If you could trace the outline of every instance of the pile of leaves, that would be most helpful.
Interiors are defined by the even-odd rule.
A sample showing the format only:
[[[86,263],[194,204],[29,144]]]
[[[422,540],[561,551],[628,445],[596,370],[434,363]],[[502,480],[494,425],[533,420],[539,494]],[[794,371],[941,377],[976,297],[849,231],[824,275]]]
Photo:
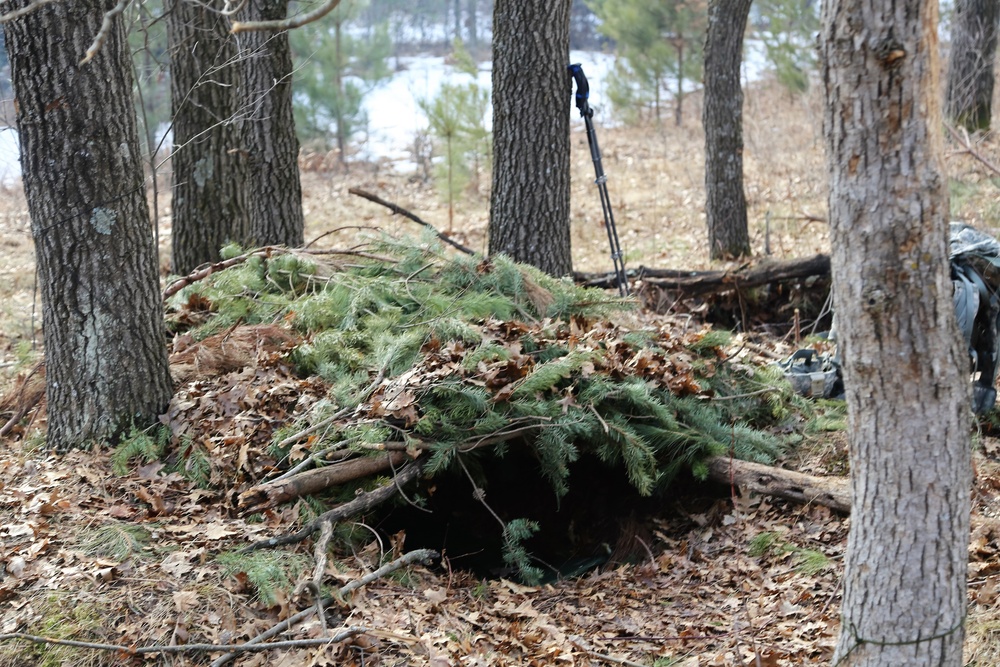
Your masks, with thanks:
[[[592,456],[626,477],[639,495],[661,492],[683,469],[705,476],[704,457],[724,453],[761,462],[771,461],[783,448],[774,428],[787,418],[794,399],[776,372],[735,362],[726,356],[729,333],[660,324],[656,327],[626,326],[633,303],[547,276],[503,257],[451,257],[429,237],[417,241],[377,240],[361,251],[228,251],[230,266],[175,291],[170,300],[170,321],[184,349],[173,356],[175,376],[181,366],[195,378],[180,387],[164,419],[172,467],[222,492],[243,512],[262,510],[261,495],[246,490],[280,474],[283,479],[312,467],[395,453],[392,465],[407,459],[419,459],[425,478],[456,469],[475,481],[493,458],[505,456],[513,446],[531,454],[559,497],[568,491],[571,465],[581,457]],[[508,557],[528,580],[538,577],[516,544],[537,528],[529,521],[509,525]],[[359,474],[326,494],[326,502],[342,502],[384,482],[378,474]],[[119,453],[120,462],[140,455],[152,460],[166,452],[149,437]],[[227,370],[225,358],[243,359],[239,369]]]

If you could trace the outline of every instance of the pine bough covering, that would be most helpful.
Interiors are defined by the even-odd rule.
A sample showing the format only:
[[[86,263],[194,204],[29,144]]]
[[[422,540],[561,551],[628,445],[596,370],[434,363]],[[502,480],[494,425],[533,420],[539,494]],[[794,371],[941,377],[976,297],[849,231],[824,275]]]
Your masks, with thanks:
[[[279,467],[309,455],[368,455],[382,451],[387,444],[429,454],[424,474],[432,475],[453,466],[476,471],[487,457],[501,457],[513,447],[529,448],[557,495],[568,491],[570,465],[581,456],[596,456],[615,471],[623,471],[640,495],[661,491],[682,469],[705,476],[704,457],[726,453],[748,460],[769,462],[781,451],[781,441],[769,430],[787,417],[787,406],[795,400],[776,370],[730,364],[721,349],[730,341],[728,333],[706,330],[681,334],[668,325],[630,330],[613,321],[626,319],[634,303],[551,277],[502,257],[449,257],[428,237],[416,244],[382,240],[360,255],[290,252],[269,257],[257,256],[183,289],[170,302],[185,321],[202,321],[191,333],[202,338],[240,323],[279,322],[297,331],[304,341],[287,354],[300,374],[321,377],[330,385],[328,396],[297,421],[274,432],[271,453]],[[341,415],[301,444],[278,447],[288,436],[334,415]],[[531,527],[508,525],[513,552]]]

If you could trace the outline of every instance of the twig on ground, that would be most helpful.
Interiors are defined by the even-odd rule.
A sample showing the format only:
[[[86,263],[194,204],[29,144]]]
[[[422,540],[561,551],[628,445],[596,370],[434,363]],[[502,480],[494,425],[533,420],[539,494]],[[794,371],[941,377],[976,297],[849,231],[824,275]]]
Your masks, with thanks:
[[[425,562],[438,557],[437,552],[427,549],[420,549],[408,553],[361,578],[351,582],[340,588],[334,596],[328,596],[322,600],[322,606],[327,607],[337,602],[338,597],[342,600],[349,593],[405,566],[417,562]],[[277,635],[310,616],[316,612],[316,606],[311,606],[279,623],[240,646],[258,645]],[[219,657],[211,663],[210,667],[220,667],[226,664],[236,656],[235,651]]]
[[[411,212],[391,202],[389,202],[373,194],[358,188],[350,188],[349,193],[366,199],[373,202],[389,208],[392,212],[403,216],[418,224],[430,229],[434,231],[438,238],[465,253],[470,255],[474,255],[475,251],[455,241],[445,234],[439,231],[434,227]]]
[[[945,126],[949,133],[955,140],[961,144],[964,151],[985,166],[996,175],[1000,175],[1000,169],[973,147],[967,133],[963,129],[963,134],[960,134],[957,129],[950,124],[945,123]]]
[[[239,644],[189,644],[165,646],[134,647],[52,638],[19,632],[0,634],[0,642],[18,639],[44,644],[49,644],[118,652],[129,655],[177,654],[228,651],[234,656],[239,653],[286,648],[297,648],[315,646],[340,642],[353,636],[366,632],[365,628],[352,626],[331,637],[280,641],[271,643]],[[315,611],[311,606],[310,611]]]
[[[582,638],[572,634],[569,638],[572,644],[591,657],[606,662],[624,665],[628,667],[646,667],[645,665],[622,658],[620,658],[599,652],[595,650]]]
[[[311,580],[304,581],[296,587],[294,594],[296,598],[303,593],[306,588],[313,594],[317,616],[321,623],[324,635],[327,631],[326,620],[324,612],[323,598],[321,594],[323,578],[327,561],[327,551],[333,532],[333,523],[328,521],[322,524],[320,530],[320,536],[314,547],[315,566]]]
[[[420,458],[408,464],[386,485],[365,493],[318,516],[303,528],[294,533],[253,543],[242,549],[238,553],[247,553],[264,548],[272,548],[300,542],[307,538],[326,521],[335,522],[368,510],[387,500],[397,493],[398,488],[412,481],[418,477],[427,458]]]

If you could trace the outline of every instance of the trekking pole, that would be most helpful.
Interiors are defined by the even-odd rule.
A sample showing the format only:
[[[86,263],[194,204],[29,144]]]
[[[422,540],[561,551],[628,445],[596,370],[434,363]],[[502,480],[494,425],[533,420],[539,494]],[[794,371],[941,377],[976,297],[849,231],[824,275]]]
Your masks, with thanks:
[[[577,85],[576,104],[585,123],[589,147],[596,174],[596,183],[599,191],[617,283],[621,296],[629,296],[628,278],[625,271],[623,255],[618,237],[606,183],[607,179],[602,166],[600,151],[592,119],[593,112],[588,103],[589,85],[580,64],[571,64],[568,68]]]

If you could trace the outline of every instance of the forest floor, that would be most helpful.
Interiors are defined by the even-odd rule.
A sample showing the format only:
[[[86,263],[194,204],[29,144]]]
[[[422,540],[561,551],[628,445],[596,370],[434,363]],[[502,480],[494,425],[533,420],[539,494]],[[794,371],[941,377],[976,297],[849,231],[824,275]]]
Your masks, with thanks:
[[[239,655],[234,665],[520,665],[769,666],[828,662],[839,628],[840,585],[849,519],[825,508],[742,494],[736,489],[684,483],[653,512],[621,517],[621,534],[630,538],[629,555],[583,574],[530,588],[507,578],[462,570],[462,553],[446,553],[441,561],[407,566],[343,596],[326,609],[330,631],[362,627],[360,634],[329,646],[301,645]],[[255,577],[217,557],[252,541],[285,533],[300,518],[301,503],[270,512],[255,524],[236,516],[226,495],[199,488],[155,463],[117,474],[108,447],[58,455],[43,448],[43,435],[31,426],[0,442],[0,665],[209,664],[220,652],[134,657],[124,651],[40,644],[10,637],[17,633],[127,647],[241,643],[310,604],[308,596],[292,594],[298,577],[312,569],[312,554],[304,544],[263,553]],[[727,266],[709,262],[703,208],[703,140],[697,96],[690,96],[684,123],[598,130],[626,265],[695,270]],[[828,251],[821,109],[817,91],[798,98],[764,83],[750,89],[745,100],[746,184],[754,255],[791,259]],[[322,153],[302,157],[308,240],[324,236],[317,245],[343,248],[357,242],[360,226],[398,233],[419,230],[376,205],[347,193],[350,186],[368,190],[417,214],[472,248],[485,250],[489,183],[470,188],[457,205],[453,224],[431,181],[397,173],[389,164],[353,164],[345,171]],[[974,533],[970,549],[967,665],[1000,665],[1000,443],[987,429],[977,436]],[[40,306],[35,305],[33,248],[23,194],[14,186],[3,193],[0,221],[0,395],[40,359]],[[965,147],[951,140],[945,163],[951,186],[953,217],[1000,235],[1000,172],[1000,139],[990,134]],[[610,268],[601,211],[582,127],[573,128],[573,251],[576,270],[605,271]],[[823,404],[818,419],[780,465],[814,475],[846,475],[847,458],[841,408]],[[358,523],[373,539],[329,563],[324,576],[332,587],[359,579],[409,549],[405,534]],[[170,201],[161,185],[156,208],[164,279],[169,259]],[[326,630],[314,616],[279,638],[297,641],[326,637]],[[752,332],[761,347],[779,357],[793,350],[792,343],[768,332]],[[671,314],[639,314],[646,323],[667,321]]]

